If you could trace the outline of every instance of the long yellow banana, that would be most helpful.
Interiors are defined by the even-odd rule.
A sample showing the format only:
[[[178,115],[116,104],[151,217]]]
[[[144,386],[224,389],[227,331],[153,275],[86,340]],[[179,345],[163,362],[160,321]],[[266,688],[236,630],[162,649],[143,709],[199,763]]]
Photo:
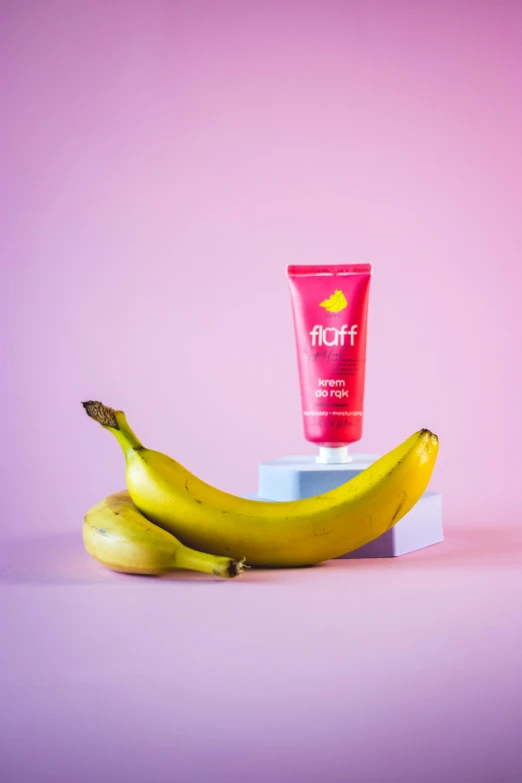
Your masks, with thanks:
[[[132,501],[127,490],[109,496],[88,511],[84,518],[83,537],[86,549],[93,557],[112,570],[136,574],[162,574],[178,569],[195,570],[229,578],[239,575],[243,569],[243,561],[230,558],[206,554],[189,548],[180,543],[174,536],[145,518]]]
[[[114,410],[97,401],[83,403],[88,415],[114,434],[125,454],[127,487],[134,502],[147,517],[176,535],[184,544],[219,555],[246,559],[250,565],[269,566],[297,566],[317,563],[352,551],[382,535],[414,506],[428,485],[438,451],[438,438],[428,430],[419,431],[347,483],[327,493],[303,500],[286,502],[265,502],[244,499],[221,491],[202,481],[168,456],[145,448],[130,428],[123,412]]]

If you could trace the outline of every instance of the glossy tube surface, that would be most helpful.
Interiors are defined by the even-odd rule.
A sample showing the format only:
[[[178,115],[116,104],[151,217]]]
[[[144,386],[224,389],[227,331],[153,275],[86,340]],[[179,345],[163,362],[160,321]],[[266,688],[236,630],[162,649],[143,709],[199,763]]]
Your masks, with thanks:
[[[287,270],[290,286],[294,321],[302,406],[304,433],[307,440],[323,447],[334,448],[344,446],[360,439],[362,435],[368,301],[372,265],[362,264],[326,266],[289,266]]]

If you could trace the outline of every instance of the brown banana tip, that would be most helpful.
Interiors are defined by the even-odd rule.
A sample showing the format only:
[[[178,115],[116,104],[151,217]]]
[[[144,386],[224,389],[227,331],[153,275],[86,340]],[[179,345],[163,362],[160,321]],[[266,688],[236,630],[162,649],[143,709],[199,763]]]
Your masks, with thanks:
[[[243,573],[245,569],[250,568],[250,566],[245,565],[245,558],[238,559],[240,560],[230,559],[228,567],[228,576],[231,578],[237,577]]]
[[[108,426],[114,429],[120,429],[116,417],[115,410],[99,401],[91,401],[81,402],[88,416],[92,418],[103,426]]]

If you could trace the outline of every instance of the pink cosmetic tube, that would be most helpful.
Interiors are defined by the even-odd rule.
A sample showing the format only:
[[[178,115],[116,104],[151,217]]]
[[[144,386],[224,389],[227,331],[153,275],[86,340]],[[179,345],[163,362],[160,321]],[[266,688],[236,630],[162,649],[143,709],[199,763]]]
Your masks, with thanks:
[[[300,383],[304,432],[306,440],[319,445],[319,456],[315,459],[320,463],[341,463],[351,461],[347,445],[357,441],[362,437],[368,301],[372,267],[368,264],[348,264],[344,265],[289,266],[287,270],[291,293]]]

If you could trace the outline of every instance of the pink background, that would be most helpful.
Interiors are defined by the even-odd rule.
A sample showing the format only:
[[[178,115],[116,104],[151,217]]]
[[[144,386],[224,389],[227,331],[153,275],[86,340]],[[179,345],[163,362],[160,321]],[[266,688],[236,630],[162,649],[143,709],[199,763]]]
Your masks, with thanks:
[[[522,4],[518,2],[368,2],[2,2],[2,257],[3,435],[8,458],[2,475],[6,485],[27,491],[4,493],[4,525],[13,531],[76,530],[85,508],[124,483],[122,459],[114,442],[85,418],[79,401],[94,398],[123,409],[146,445],[168,452],[213,484],[234,492],[254,490],[259,460],[312,450],[303,439],[289,295],[284,271],[287,263],[373,262],[375,269],[370,305],[365,430],[361,450],[385,452],[422,426],[440,434],[441,455],[432,486],[444,493],[446,523],[499,524],[520,518],[520,391],[522,188]]]
[[[0,179],[2,502],[0,556],[0,612],[7,622],[0,674],[2,717],[0,776],[9,783],[212,781],[370,783],[508,783],[521,780],[522,500],[520,495],[522,284],[522,3],[508,0],[220,1],[0,0]],[[146,445],[168,452],[209,482],[238,493],[255,490],[258,461],[313,450],[303,440],[290,301],[285,274],[286,264],[360,262],[375,265],[370,302],[365,434],[360,450],[385,452],[422,426],[438,432],[442,448],[431,488],[443,491],[446,542],[396,561],[339,561],[312,569],[254,572],[230,583],[179,573],[166,581],[122,576],[105,570],[84,553],[80,533],[84,510],[125,483],[118,444],[86,418],[79,401],[95,397],[124,410]]]

